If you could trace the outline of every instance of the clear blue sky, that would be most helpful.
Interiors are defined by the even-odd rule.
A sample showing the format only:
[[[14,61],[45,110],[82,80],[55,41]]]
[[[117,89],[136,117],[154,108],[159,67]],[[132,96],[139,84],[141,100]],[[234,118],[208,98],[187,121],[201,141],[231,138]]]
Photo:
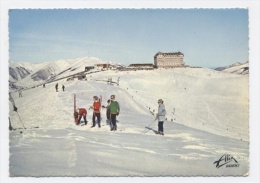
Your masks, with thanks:
[[[184,60],[187,65],[195,66],[212,67],[225,66],[237,62],[243,62],[248,60],[248,9],[242,9],[160,9],[126,9],[120,10],[106,9],[77,9],[35,10],[22,10],[14,9],[9,11],[9,24],[10,60],[36,63],[47,61],[54,61],[62,59],[70,59],[84,57],[97,57],[103,60],[109,61],[113,61],[127,65],[134,63],[153,63],[153,57],[158,51],[165,52],[173,52],[180,51],[184,53]]]

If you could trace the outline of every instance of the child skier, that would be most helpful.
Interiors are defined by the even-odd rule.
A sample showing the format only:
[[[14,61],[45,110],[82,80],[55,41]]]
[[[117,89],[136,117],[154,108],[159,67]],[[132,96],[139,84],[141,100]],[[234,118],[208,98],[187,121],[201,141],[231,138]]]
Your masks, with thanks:
[[[101,127],[100,120],[101,122],[100,115],[100,110],[101,104],[99,98],[96,96],[94,96],[93,99],[94,103],[93,104],[90,108],[91,108],[95,111],[93,111],[93,115],[92,119],[93,125],[90,127],[95,127],[96,123],[95,125],[95,120],[97,116],[97,120],[99,128]]]
[[[115,95],[111,95],[110,100],[111,98],[111,102],[110,105],[106,108],[109,109],[111,114],[111,118],[112,124],[111,131],[115,131],[117,130],[116,117],[117,116],[119,115],[120,109],[119,103],[116,101],[115,100]]]
[[[166,112],[165,107],[163,103],[163,100],[161,99],[158,100],[158,106],[159,104],[158,109],[157,117],[158,121],[158,130],[157,134],[164,135],[163,123],[164,123]]]

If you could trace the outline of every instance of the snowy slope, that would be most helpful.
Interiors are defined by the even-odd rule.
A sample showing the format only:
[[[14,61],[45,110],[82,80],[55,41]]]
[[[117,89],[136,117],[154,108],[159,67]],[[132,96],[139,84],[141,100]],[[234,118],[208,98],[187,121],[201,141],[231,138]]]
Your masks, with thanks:
[[[151,111],[157,110],[157,105],[156,101],[161,98],[165,101],[165,105],[167,109],[167,118],[176,122],[182,124],[195,128],[204,130],[209,132],[234,138],[248,140],[249,102],[249,88],[248,84],[249,80],[248,75],[242,76],[225,73],[221,73],[216,71],[204,68],[179,68],[177,69],[163,69],[151,71],[133,71],[117,73],[110,71],[93,75],[91,79],[100,79],[113,76],[113,80],[116,81],[120,76],[120,87],[126,90],[145,107],[149,107]]]
[[[58,82],[60,86],[65,85],[65,92],[55,92],[54,83],[47,84],[46,88],[38,87],[23,92],[23,97],[19,98],[17,92],[11,93],[18,108],[18,114],[13,111],[10,102],[10,119],[14,128],[22,128],[22,121],[27,129],[19,129],[10,132],[10,176],[17,176],[135,176],[212,175],[246,175],[248,171],[249,154],[248,129],[249,118],[248,109],[248,75],[244,76],[224,73],[203,68],[180,68],[176,69],[161,69],[150,71],[106,71],[88,75],[88,81],[68,81],[64,79]],[[92,97],[102,95],[104,104],[111,94],[115,94],[121,106],[121,111],[118,117],[118,132],[110,132],[105,120],[105,109],[102,110],[102,128],[91,128],[92,111],[88,110],[88,126],[75,126],[73,120],[73,93],[77,94],[77,107],[84,107],[88,109],[92,103]],[[157,102],[158,98],[163,98],[167,112],[167,120],[164,125],[165,129],[165,136],[160,136],[153,134],[157,128],[157,122],[153,122],[154,116],[150,113],[157,110]],[[221,168],[217,169],[213,163],[226,153],[235,157],[241,167],[231,169]],[[107,77],[112,77],[113,81],[119,80],[119,86],[106,84]],[[142,135],[145,129],[149,131]]]

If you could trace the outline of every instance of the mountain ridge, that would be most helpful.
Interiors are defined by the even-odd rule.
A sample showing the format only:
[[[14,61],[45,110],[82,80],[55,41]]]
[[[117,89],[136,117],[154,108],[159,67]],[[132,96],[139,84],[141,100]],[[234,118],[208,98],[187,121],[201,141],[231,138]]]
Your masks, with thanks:
[[[239,74],[244,75],[249,74],[249,62],[247,61],[243,63],[237,62],[228,66],[223,67],[219,67],[214,70],[230,73],[237,74]]]

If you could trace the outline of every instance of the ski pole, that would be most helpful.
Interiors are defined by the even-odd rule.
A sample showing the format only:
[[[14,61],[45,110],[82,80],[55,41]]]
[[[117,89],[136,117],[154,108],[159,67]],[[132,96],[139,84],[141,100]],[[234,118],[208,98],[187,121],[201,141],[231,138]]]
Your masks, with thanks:
[[[145,128],[149,128],[157,120],[157,117],[149,124],[149,126]],[[142,134],[147,133],[150,129],[148,129],[149,130],[145,129],[142,131]],[[147,130],[147,131],[146,130]]]
[[[22,121],[18,112],[17,113],[19,118],[21,123],[22,123],[22,124],[24,128],[25,129],[26,129]]]
[[[26,129],[22,121],[17,109],[19,109],[15,106],[15,102],[12,96],[11,97],[11,93],[9,93],[9,99],[13,105],[14,109],[14,111],[16,111],[21,123],[22,123],[22,124],[24,128],[25,129]]]

